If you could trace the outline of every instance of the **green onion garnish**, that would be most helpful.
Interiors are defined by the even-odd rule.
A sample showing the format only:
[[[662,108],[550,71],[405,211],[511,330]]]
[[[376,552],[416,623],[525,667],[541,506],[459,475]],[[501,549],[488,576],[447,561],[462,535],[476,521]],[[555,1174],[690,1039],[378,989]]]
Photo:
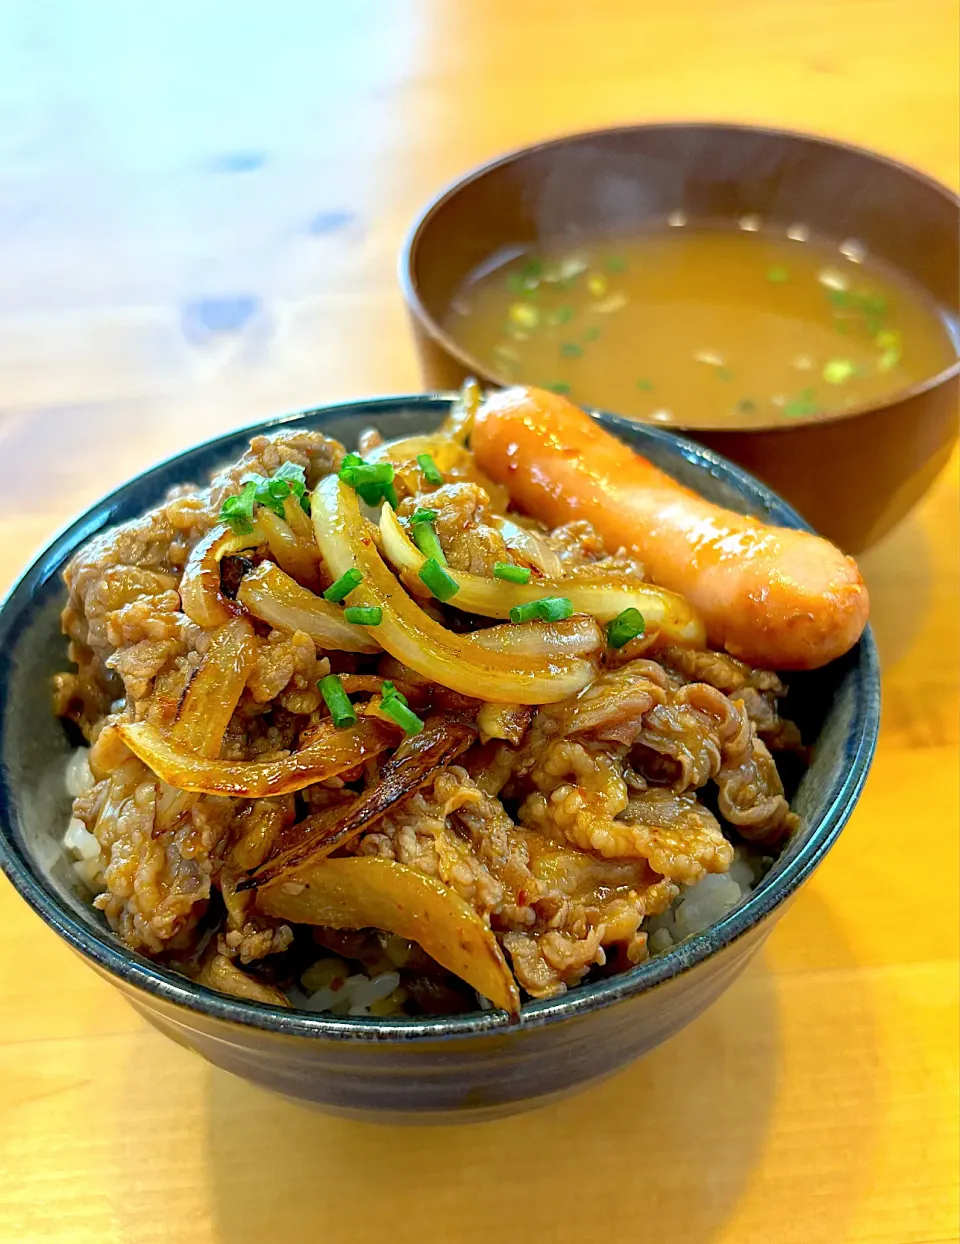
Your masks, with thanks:
[[[498,562],[493,565],[493,574],[495,578],[510,582],[522,584],[528,583],[531,577],[531,569],[508,563]]]
[[[284,517],[284,501],[291,496],[295,496],[306,513],[310,513],[310,504],[306,489],[306,481],[304,468],[292,462],[285,462],[270,478],[255,473],[245,479],[240,493],[224,499],[219,516],[221,521],[227,523],[236,534],[244,535],[252,533],[254,509],[256,505],[264,505],[280,517]]]
[[[366,626],[379,626],[382,620],[382,607],[375,607],[347,606],[343,612],[344,619],[349,623]]]
[[[459,591],[459,585],[435,559],[429,558],[420,569],[418,577],[436,598],[442,601],[448,600]]]
[[[381,709],[406,731],[409,736],[419,733],[423,728],[423,722],[409,709],[407,699],[397,691],[393,683],[386,679],[382,686],[382,698]]]
[[[621,256],[609,256],[605,261],[607,270],[612,273],[618,273],[622,272],[626,269],[627,263],[625,259]]]
[[[610,648],[619,649],[635,638],[643,634],[645,630],[645,622],[641,613],[635,607],[628,607],[608,623],[606,628],[607,642]]]
[[[374,484],[383,485],[392,481],[395,474],[395,469],[391,463],[377,463],[371,464],[360,462],[342,466],[339,473],[339,477],[354,488]]]
[[[257,483],[252,480],[244,484],[240,494],[228,497],[223,501],[219,514],[220,521],[226,523],[238,535],[247,535],[253,531],[253,512],[256,499]]]
[[[592,342],[598,339],[601,334],[601,330],[599,326],[595,325],[590,325],[585,331],[583,335],[584,342]]]
[[[559,307],[548,315],[547,320],[551,326],[557,326],[568,322],[574,318],[575,312],[574,307],[564,304]]]
[[[789,274],[786,268],[779,266],[774,266],[767,270],[766,277],[767,281],[771,283],[783,283],[788,280]]]
[[[558,597],[551,597],[513,607],[509,613],[511,622],[519,624],[539,619],[546,621],[559,621],[571,616],[574,612],[572,603],[568,598]]]
[[[651,381],[645,378],[641,378],[636,381],[636,387],[641,391],[647,392],[652,391],[654,386]]]
[[[428,558],[432,559],[442,566],[447,564],[447,560],[444,554],[435,530],[431,522],[423,521],[412,521],[411,526],[412,538],[418,549]]]
[[[424,453],[417,456],[417,462],[427,482],[434,485],[438,486],[443,484],[443,477],[430,454]]]
[[[395,469],[393,465],[388,463],[367,464],[357,454],[347,454],[344,459],[338,474],[340,479],[354,489],[367,504],[375,507],[385,499],[395,508],[397,503],[396,493],[393,484]]]
[[[423,522],[427,523],[431,523],[435,522],[438,516],[438,511],[427,508],[419,508],[414,513],[410,521],[414,524]]]
[[[578,358],[582,356],[583,350],[581,346],[575,343],[570,342],[561,344],[560,348],[560,352],[564,357],[573,358]]]
[[[363,573],[354,567],[347,571],[328,588],[323,593],[324,600],[334,603],[338,603],[345,599],[363,580]]]
[[[411,736],[418,734],[424,729],[424,723],[407,705],[401,696],[395,693],[394,695],[385,695],[380,704],[381,711],[403,729],[406,735]]]
[[[318,686],[330,712],[335,726],[340,727],[355,724],[357,720],[357,716],[338,675],[332,674],[320,679]]]
[[[559,395],[565,396],[570,394],[571,390],[570,384],[563,382],[558,382],[556,383],[545,386],[547,389]]]

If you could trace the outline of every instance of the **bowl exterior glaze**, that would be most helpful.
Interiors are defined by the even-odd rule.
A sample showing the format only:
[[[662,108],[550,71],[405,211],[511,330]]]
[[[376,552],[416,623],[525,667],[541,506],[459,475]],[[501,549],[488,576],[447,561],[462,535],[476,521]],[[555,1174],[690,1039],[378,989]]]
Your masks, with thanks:
[[[412,232],[400,260],[400,276],[424,380],[429,387],[449,389],[471,374],[492,385],[503,381],[462,351],[439,325],[457,287],[476,265],[504,246],[534,246],[539,240],[619,234],[661,223],[678,208],[694,220],[735,220],[750,213],[779,228],[801,221],[820,236],[863,241],[869,252],[906,274],[957,324],[960,313],[960,201],[950,191],[903,165],[854,147],[784,131],[720,124],[657,124],[572,135],[518,151],[466,175],[425,209]],[[801,421],[764,430],[679,428],[752,472],[790,502],[810,524],[848,551],[856,554],[880,538],[913,506],[945,463],[957,438],[960,401],[959,361],[932,379],[892,398],[889,403],[825,420]]]
[[[157,466],[107,497],[55,538],[10,593],[0,610],[0,866],[47,924],[128,997],[156,1027],[218,1066],[292,1097],[356,1117],[411,1121],[483,1118],[537,1104],[613,1072],[687,1024],[724,990],[754,954],[791,896],[819,863],[849,816],[866,776],[875,743],[879,711],[879,681],[873,640],[868,632],[852,654],[809,679],[810,737],[818,737],[816,757],[793,799],[805,825],[748,900],[712,928],[629,972],[525,1007],[520,1022],[512,1025],[502,1012],[409,1021],[324,1017],[243,1002],[207,990],[121,946],[83,895],[58,845],[70,811],[62,774],[70,744],[50,709],[50,678],[68,664],[58,616],[65,596],[59,574],[72,553],[100,530],[138,515],[160,501],[173,484],[205,481],[215,469],[239,455],[251,434],[298,426],[322,430],[353,446],[361,429],[376,424],[389,437],[433,429],[449,408],[449,397],[410,397],[361,402],[284,417],[231,433]],[[801,520],[760,484],[708,451],[658,430],[609,419],[610,426],[675,476],[721,503],[793,525]]]

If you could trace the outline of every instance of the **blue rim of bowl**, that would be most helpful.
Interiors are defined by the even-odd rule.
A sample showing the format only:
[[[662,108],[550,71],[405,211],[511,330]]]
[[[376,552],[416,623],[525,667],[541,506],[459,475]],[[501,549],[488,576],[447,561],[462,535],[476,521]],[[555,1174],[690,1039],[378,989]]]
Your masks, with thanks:
[[[859,643],[860,674],[868,693],[860,698],[850,734],[856,744],[847,775],[826,812],[793,857],[726,917],[666,952],[620,974],[575,988],[558,998],[525,1003],[517,1022],[501,1011],[481,1011],[464,1015],[400,1019],[373,1017],[331,1017],[240,1000],[212,991],[124,947],[105,924],[99,930],[83,922],[49,886],[21,845],[4,772],[0,772],[0,869],[36,913],[82,956],[104,972],[163,1002],[223,1021],[280,1035],[375,1042],[471,1038],[494,1032],[501,1036],[568,1020],[652,988],[678,976],[740,938],[783,903],[815,869],[845,826],[864,784],[874,754],[879,727],[879,669],[875,643],[868,627]],[[8,665],[14,641],[26,623],[32,592],[58,574],[70,555],[108,522],[130,489],[194,453],[208,453],[244,434],[268,433],[296,423],[320,427],[337,416],[367,412],[373,417],[414,408],[445,414],[456,394],[418,394],[350,401],[284,414],[242,425],[168,457],[118,487],[60,530],[47,544],[0,602],[0,661]],[[796,511],[755,478],[717,454],[679,435],[594,410],[593,415],[614,434],[642,431],[643,436],[669,446],[689,462],[734,485],[752,503],[766,507],[782,525],[810,530]]]
[[[456,361],[466,372],[492,385],[506,385],[450,336],[424,304],[414,266],[417,244],[440,209],[463,190],[498,169],[538,153],[589,140],[641,132],[689,130],[724,131],[806,142],[861,157],[889,168],[921,184],[951,203],[960,216],[960,195],[930,175],[902,161],[872,149],[814,133],[769,126],[714,120],[698,121],[665,121],[609,126],[561,134],[512,149],[470,169],[444,185],[424,204],[407,231],[398,257],[397,272],[401,292],[410,313],[435,344]],[[791,420],[791,430],[855,419],[922,395],[960,378],[960,356],[935,374],[895,392],[888,400],[869,402],[827,415],[806,416]],[[783,425],[774,420],[760,425],[738,425],[729,430],[739,433],[784,431]],[[681,432],[704,433],[707,427],[677,425]]]

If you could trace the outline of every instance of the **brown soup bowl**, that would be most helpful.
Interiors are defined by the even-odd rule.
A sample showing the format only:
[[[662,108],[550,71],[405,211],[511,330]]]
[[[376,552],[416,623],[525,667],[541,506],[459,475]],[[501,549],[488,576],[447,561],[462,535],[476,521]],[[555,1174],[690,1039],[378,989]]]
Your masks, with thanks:
[[[954,329],[960,319],[960,199],[946,188],[904,165],[849,145],[784,131],[720,124],[656,124],[577,134],[525,148],[467,174],[425,208],[400,255],[400,276],[426,385],[439,391],[454,388],[469,374],[489,384],[508,383],[459,347],[440,325],[459,285],[474,268],[503,247],[535,247],[558,237],[601,237],[662,224],[671,213],[682,210],[690,220],[732,220],[751,213],[773,227],[802,222],[816,235],[839,240],[853,237],[924,290]],[[755,474],[792,503],[812,526],[853,554],[876,542],[913,507],[948,460],[958,434],[959,359],[944,370],[878,404],[860,406],[837,415],[793,419],[788,425],[714,429],[676,427]]]

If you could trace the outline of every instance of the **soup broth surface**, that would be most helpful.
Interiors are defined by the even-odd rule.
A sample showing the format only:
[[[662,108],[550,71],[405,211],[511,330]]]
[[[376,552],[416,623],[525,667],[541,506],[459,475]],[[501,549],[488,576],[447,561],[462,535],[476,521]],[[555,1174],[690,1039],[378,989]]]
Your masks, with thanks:
[[[443,325],[456,342],[504,383],[529,382],[569,395],[574,401],[652,422],[694,427],[762,425],[832,414],[887,398],[949,366],[958,353],[938,308],[903,276],[863,254],[854,242],[840,246],[746,227],[694,227],[684,225],[592,243],[497,256],[469,276],[452,301]]]

